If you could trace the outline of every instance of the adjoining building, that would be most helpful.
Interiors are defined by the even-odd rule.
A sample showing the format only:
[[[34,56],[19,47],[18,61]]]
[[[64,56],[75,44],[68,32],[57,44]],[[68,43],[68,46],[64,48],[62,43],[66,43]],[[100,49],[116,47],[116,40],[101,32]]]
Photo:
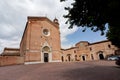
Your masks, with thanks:
[[[99,60],[106,59],[108,56],[115,55],[115,51],[119,49],[113,45],[112,44],[110,41],[106,40],[102,41],[93,43],[90,43],[86,41],[81,41],[77,43],[76,43],[75,47],[73,47],[69,49],[62,49],[62,55],[63,53],[62,57],[62,61],[82,61],[95,60]]]
[[[20,55],[20,49],[16,48],[4,48],[4,51],[3,52],[0,56],[0,66],[12,65],[19,64],[24,64],[24,57]]]
[[[6,64],[7,66],[7,62],[8,60],[10,65],[11,64],[15,64],[19,63],[28,64],[38,63],[51,62],[57,62],[74,61],[80,61],[95,60],[99,60],[104,59],[108,56],[110,55],[114,55],[116,50],[118,48],[111,44],[111,42],[107,40],[102,41],[93,43],[90,43],[86,41],[81,41],[75,44],[75,47],[72,47],[68,49],[61,49],[60,35],[59,26],[58,20],[56,18],[52,21],[46,17],[28,17],[25,29],[20,43],[20,49],[6,48],[5,48],[3,53],[0,58],[0,64],[2,64],[5,62],[6,62],[4,65]],[[13,62],[9,60],[13,59],[14,57]],[[3,57],[5,57],[4,60],[3,61]],[[15,60],[17,62],[14,62]],[[8,56],[6,57],[4,56]]]
[[[20,56],[20,49],[16,48],[4,48],[4,50],[2,54],[0,55],[5,56]]]

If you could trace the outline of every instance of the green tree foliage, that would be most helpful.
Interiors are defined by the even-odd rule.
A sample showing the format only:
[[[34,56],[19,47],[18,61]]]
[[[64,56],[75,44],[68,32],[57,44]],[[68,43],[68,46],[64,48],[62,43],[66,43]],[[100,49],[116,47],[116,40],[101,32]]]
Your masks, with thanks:
[[[109,40],[115,45],[120,48],[120,27],[109,27],[109,32],[108,30],[106,37],[107,35],[108,40]]]
[[[120,47],[120,27],[119,29],[120,25],[120,19],[119,21],[120,15],[120,0],[74,0],[74,3],[70,4],[74,7],[65,7],[65,10],[69,11],[67,12],[69,13],[63,16],[68,19],[68,20],[65,22],[70,24],[70,27],[68,28],[73,28],[74,24],[75,25],[79,27],[83,27],[83,33],[86,29],[87,28],[91,28],[91,30],[95,32],[99,30],[101,31],[101,35],[104,35],[104,32],[106,28],[105,29],[105,24],[108,23],[109,25],[109,29],[106,35],[109,40],[112,41],[113,44],[119,47]],[[60,0],[63,1],[67,1],[65,0]]]

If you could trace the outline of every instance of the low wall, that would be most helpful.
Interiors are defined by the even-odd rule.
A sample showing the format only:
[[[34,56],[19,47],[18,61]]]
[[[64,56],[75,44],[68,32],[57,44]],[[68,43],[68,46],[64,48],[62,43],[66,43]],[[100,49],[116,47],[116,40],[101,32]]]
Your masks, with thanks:
[[[24,57],[16,56],[0,56],[0,66],[13,65],[20,64],[24,64]]]

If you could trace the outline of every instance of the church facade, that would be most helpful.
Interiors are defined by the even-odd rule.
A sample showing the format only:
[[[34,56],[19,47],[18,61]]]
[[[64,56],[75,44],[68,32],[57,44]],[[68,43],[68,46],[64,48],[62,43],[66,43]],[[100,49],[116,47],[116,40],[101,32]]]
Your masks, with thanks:
[[[46,17],[29,17],[28,16],[26,25],[20,44],[20,49],[5,48],[4,51],[0,57],[1,62],[0,63],[3,64],[3,62],[7,62],[4,65],[8,64],[9,61],[9,64],[14,64],[20,63],[27,64],[39,63],[52,62],[56,62],[81,61],[98,60],[106,59],[108,56],[115,55],[115,52],[118,48],[113,45],[112,44],[110,41],[106,40],[98,42],[92,43],[87,42],[89,41],[81,41],[75,44],[75,47],[72,47],[68,49],[61,49],[60,34],[59,28],[59,24],[57,19],[55,19],[52,21]],[[6,59],[4,60],[2,60],[4,56],[8,56],[4,58]],[[12,60],[8,60],[9,58],[10,56],[10,59],[14,59]],[[13,61],[17,61],[15,62],[13,63]],[[15,58],[12,58],[13,57]]]
[[[61,62],[61,46],[60,39],[59,24],[57,19],[55,19],[52,21],[45,17],[28,17],[28,19],[25,30],[24,29],[24,33],[20,44],[20,54],[24,56],[25,57],[24,60],[25,58],[25,63],[35,63],[52,62]]]

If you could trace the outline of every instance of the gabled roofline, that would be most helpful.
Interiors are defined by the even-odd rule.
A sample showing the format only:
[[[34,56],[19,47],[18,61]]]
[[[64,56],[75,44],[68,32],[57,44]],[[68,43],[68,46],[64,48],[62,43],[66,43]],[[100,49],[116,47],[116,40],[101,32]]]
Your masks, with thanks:
[[[54,26],[59,29],[58,25],[59,27],[59,24],[54,22],[55,21],[52,21],[46,17],[40,17],[32,16],[28,16],[27,20],[28,18],[28,21],[38,21],[38,20],[42,21],[46,20],[47,21]]]
[[[23,40],[25,34],[29,21],[38,21],[38,20],[42,21],[46,20],[47,21],[58,29],[60,28],[58,27],[59,25],[53,22],[49,19],[46,17],[40,17],[32,16],[28,16],[27,18],[27,22],[24,30],[20,44],[20,47]]]

